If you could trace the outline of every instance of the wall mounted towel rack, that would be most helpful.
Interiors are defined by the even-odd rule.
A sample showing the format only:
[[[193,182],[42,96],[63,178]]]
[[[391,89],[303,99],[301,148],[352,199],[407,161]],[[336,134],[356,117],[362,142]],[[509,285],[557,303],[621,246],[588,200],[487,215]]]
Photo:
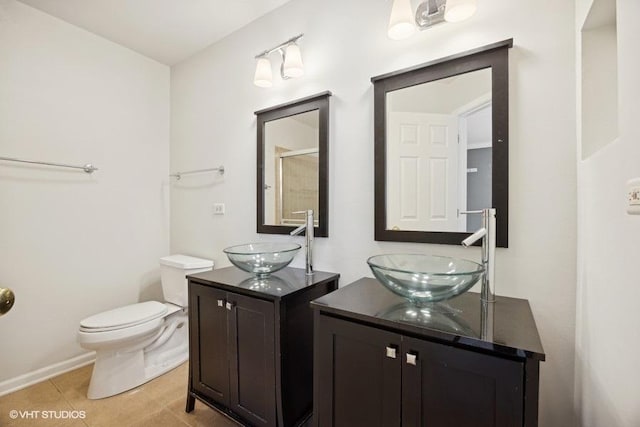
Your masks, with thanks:
[[[220,167],[214,168],[195,170],[184,172],[177,172],[173,174],[170,174],[170,177],[176,177],[178,181],[184,175],[209,172],[216,171],[218,171],[223,176],[225,172],[225,168],[222,164]]]
[[[59,167],[76,169],[80,169],[90,174],[99,169],[98,168],[89,163],[82,166],[62,164],[60,163],[46,162],[27,160],[14,158],[4,157],[0,157],[0,160],[5,161],[25,163],[42,165]]]

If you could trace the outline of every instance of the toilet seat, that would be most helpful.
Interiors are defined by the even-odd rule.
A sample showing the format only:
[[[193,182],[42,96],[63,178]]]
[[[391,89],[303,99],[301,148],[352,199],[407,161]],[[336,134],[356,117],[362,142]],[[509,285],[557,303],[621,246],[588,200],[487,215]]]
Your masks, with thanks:
[[[133,304],[107,311],[88,317],[80,322],[80,332],[93,333],[114,331],[133,327],[144,324],[153,320],[162,318],[168,311],[167,305],[156,301],[149,301],[141,303]]]
[[[163,331],[166,316],[183,310],[183,308],[169,303],[162,303],[155,301],[147,301],[118,308],[91,316],[81,321],[81,326],[77,334],[78,343],[87,348],[94,349],[108,345],[128,345],[132,342],[153,337]]]
[[[121,345],[128,345],[132,342],[149,337],[152,337],[160,331],[164,322],[164,318],[160,317],[134,326],[123,328],[97,332],[87,332],[81,329],[77,333],[77,338],[79,343],[86,348],[91,349],[95,349],[99,346],[112,345],[118,343]]]

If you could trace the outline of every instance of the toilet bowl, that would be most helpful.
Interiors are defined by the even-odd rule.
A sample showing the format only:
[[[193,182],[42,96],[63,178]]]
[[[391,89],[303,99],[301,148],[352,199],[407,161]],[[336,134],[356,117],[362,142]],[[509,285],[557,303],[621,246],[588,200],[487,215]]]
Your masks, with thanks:
[[[89,399],[98,399],[108,397],[136,387],[180,365],[188,359],[188,337],[187,284],[186,275],[209,270],[213,267],[213,261],[182,255],[173,255],[160,259],[161,269],[161,278],[165,302],[151,301],[128,305],[91,316],[81,321],[77,337],[79,343],[82,347],[96,352],[96,358],[87,395]]]

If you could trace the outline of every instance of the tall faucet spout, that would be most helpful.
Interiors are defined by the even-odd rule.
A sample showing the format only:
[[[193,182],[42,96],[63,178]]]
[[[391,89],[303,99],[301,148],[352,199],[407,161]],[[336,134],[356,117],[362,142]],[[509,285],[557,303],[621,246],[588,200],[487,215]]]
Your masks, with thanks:
[[[305,231],[306,243],[306,275],[310,276],[314,274],[313,270],[312,251],[312,245],[314,238],[314,225],[313,210],[307,210],[305,211],[297,211],[291,213],[298,214],[305,214],[305,223],[301,225],[292,231],[289,235],[295,235],[299,234],[303,231]]]
[[[486,228],[482,227],[474,233],[462,241],[461,244],[466,247],[468,247],[472,245],[482,238],[486,236],[487,232]]]
[[[480,239],[482,239],[482,264],[485,268],[485,272],[482,279],[481,298],[482,302],[491,303],[495,302],[495,259],[496,237],[496,208],[488,208],[481,211],[460,212],[464,214],[469,214],[482,213],[483,227],[461,242],[463,246],[467,247],[473,244]]]
[[[292,231],[290,233],[291,236],[297,235],[301,233],[303,231],[305,231],[306,227],[306,223],[298,227]]]

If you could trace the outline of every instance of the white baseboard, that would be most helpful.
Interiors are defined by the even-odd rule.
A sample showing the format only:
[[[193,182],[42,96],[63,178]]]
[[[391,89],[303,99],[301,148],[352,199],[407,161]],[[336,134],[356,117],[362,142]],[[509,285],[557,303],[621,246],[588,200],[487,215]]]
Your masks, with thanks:
[[[0,382],[0,396],[11,393],[67,372],[95,362],[95,352],[89,352],[61,362],[54,364],[45,367],[11,379]]]

